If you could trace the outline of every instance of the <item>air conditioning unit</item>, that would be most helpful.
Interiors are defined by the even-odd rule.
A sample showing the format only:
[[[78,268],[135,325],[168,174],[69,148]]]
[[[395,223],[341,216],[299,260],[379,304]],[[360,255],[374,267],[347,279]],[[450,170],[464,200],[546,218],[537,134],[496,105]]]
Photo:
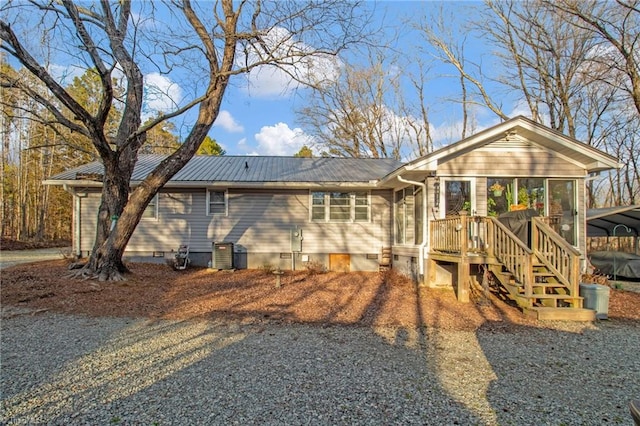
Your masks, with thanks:
[[[214,269],[225,270],[229,270],[234,269],[234,254],[233,243],[227,242],[213,242],[212,259],[212,266]]]

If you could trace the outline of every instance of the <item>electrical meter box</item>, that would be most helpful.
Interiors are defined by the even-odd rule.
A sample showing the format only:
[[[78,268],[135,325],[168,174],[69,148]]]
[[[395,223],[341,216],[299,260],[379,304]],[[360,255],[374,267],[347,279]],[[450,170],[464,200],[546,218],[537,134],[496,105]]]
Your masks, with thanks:
[[[291,229],[290,233],[291,251],[292,252],[301,252],[302,250],[302,239],[303,241],[302,233],[302,229],[297,227]]]

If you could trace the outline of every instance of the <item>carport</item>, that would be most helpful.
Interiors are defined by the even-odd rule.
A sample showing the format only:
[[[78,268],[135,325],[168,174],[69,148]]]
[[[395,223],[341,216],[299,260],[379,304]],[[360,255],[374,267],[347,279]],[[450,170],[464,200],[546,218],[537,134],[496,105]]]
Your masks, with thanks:
[[[593,209],[589,209],[586,214],[587,230],[587,237],[607,237],[607,240],[612,237],[634,237],[634,248],[637,253],[638,249],[640,230],[640,205],[633,205],[629,206],[623,206]]]

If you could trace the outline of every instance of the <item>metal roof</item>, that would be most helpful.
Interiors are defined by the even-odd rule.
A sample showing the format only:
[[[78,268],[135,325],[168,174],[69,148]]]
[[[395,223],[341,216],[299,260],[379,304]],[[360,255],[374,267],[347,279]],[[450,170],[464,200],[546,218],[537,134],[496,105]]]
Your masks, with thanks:
[[[376,181],[401,166],[401,162],[391,159],[351,158],[307,158],[264,156],[195,156],[169,181],[174,184],[199,182],[206,183],[224,182],[235,183],[263,183],[267,182],[282,183],[365,183]],[[60,173],[48,179],[47,183],[67,183],[78,180],[87,175],[104,173],[101,162],[94,162]],[[160,155],[140,155],[132,177],[134,182],[143,180],[166,156]]]
[[[640,236],[640,205],[632,205],[630,206],[623,206],[594,209],[589,209],[586,214],[587,228],[587,236],[591,237],[606,236]]]

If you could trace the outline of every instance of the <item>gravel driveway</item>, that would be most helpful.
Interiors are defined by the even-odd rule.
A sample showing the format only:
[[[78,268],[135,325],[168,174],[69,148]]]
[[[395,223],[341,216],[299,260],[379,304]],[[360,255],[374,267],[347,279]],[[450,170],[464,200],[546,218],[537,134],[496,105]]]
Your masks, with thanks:
[[[474,332],[357,327],[227,323],[204,321],[154,321],[114,318],[92,318],[6,309],[1,326],[1,354],[2,424],[111,425],[231,424],[316,425],[356,424],[571,425],[632,424],[627,404],[632,397],[640,397],[640,326],[628,323],[600,322],[594,325],[552,323],[553,328],[537,328],[493,323]]]
[[[5,251],[0,251],[0,269],[6,268],[14,265],[39,261],[59,259],[64,258],[64,253],[70,251],[70,248],[59,248],[51,248],[27,250]]]

